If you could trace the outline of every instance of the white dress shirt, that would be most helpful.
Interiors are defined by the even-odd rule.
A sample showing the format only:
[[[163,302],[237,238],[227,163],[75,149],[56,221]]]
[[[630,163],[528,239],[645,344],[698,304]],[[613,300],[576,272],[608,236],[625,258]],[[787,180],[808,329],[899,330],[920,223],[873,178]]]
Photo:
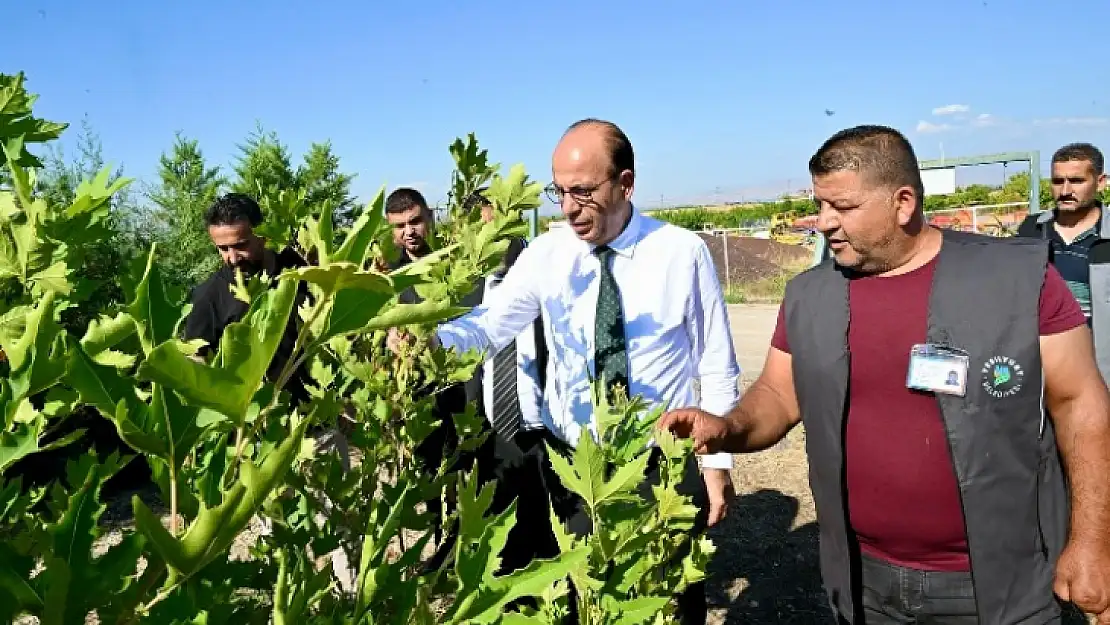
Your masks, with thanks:
[[[535,331],[531,323],[516,337],[517,359],[517,389],[522,416],[521,431],[544,428],[544,423],[541,416],[542,395],[539,382]],[[494,384],[494,363],[492,358],[487,358],[483,364],[483,404],[486,408],[487,415],[491,414],[494,404],[493,390]],[[490,299],[491,289],[495,289],[499,284],[498,278],[492,275],[485,278],[484,302]]]
[[[615,250],[611,268],[620,291],[629,361],[629,395],[640,395],[651,405],[663,404],[666,410],[694,406],[721,417],[739,401],[739,367],[736,361],[722,289],[705,243],[694,233],[640,214],[634,207],[628,227],[608,246]],[[549,356],[541,415],[542,423],[568,444],[575,445],[584,426],[596,437],[590,383],[594,368],[594,329],[600,265],[591,245],[578,239],[569,228],[545,232],[524,249],[502,283],[468,314],[439,326],[437,334],[442,346],[464,352],[474,348],[491,355],[527,329],[542,314]],[[725,453],[703,457],[704,467],[731,469],[732,455]]]

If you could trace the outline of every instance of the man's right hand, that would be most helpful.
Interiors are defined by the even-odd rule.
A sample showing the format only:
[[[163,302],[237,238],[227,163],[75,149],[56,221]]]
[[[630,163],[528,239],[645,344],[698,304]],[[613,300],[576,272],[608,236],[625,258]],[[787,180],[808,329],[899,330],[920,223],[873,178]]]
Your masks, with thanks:
[[[668,430],[678,438],[694,440],[694,453],[699,454],[711,454],[720,452],[730,432],[729,421],[725,418],[716,416],[696,408],[686,408],[667,412],[657,422],[657,428]]]

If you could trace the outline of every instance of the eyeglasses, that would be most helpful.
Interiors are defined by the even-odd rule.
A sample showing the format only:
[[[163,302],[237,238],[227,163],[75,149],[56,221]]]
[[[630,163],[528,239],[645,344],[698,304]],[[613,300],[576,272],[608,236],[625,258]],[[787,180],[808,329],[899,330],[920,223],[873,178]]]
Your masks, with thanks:
[[[553,182],[546,187],[544,191],[549,200],[556,204],[562,204],[564,195],[570,195],[578,203],[583,203],[591,201],[594,193],[606,183],[616,179],[616,175],[591,186],[578,185],[567,188],[561,187]]]

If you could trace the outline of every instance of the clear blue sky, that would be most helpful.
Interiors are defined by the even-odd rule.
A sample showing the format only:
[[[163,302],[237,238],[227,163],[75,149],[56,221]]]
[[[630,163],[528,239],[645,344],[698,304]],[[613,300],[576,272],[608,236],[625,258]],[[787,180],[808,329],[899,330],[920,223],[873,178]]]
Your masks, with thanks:
[[[806,186],[805,162],[822,139],[840,128],[859,123],[885,123],[906,131],[923,159],[950,156],[1039,148],[1045,161],[1062,142],[1087,139],[1110,153],[1110,86],[1105,25],[1110,12],[1105,0],[1070,0],[1050,13],[1048,3],[1029,0],[935,0],[929,3],[882,0],[685,1],[653,0],[534,2],[425,0],[421,2],[275,1],[242,3],[231,0],[179,2],[21,0],[4,9],[8,20],[0,72],[26,71],[42,117],[77,123],[85,113],[102,138],[106,157],[132,175],[148,180],[176,130],[198,140],[209,159],[227,165],[257,121],[277,132],[297,158],[313,140],[331,139],[345,169],[357,173],[354,192],[366,198],[381,185],[418,185],[433,202],[444,199],[451,165],[447,144],[473,130],[496,162],[523,162],[535,179],[550,180],[550,153],[566,124],[589,115],[620,123],[633,140],[638,162],[637,200],[643,205],[772,195]],[[960,172],[959,182],[997,174]],[[934,115],[934,109],[950,106],[961,113]]]

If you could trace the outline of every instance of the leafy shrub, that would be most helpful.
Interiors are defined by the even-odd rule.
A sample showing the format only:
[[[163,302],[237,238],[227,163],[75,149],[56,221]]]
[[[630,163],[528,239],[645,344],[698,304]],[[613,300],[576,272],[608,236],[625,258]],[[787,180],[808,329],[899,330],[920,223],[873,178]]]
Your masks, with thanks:
[[[55,204],[36,194],[32,171],[39,163],[25,146],[57,139],[65,126],[34,118],[21,76],[0,75],[0,168],[8,182],[0,191],[0,339],[6,370],[0,387],[0,621],[32,614],[45,625],[77,625],[93,614],[99,623],[332,623],[554,623],[568,608],[567,578],[577,590],[581,623],[663,623],[674,593],[702,576],[711,545],[699,539],[677,570],[664,562],[686,541],[692,507],[672,490],[690,449],[662,435],[668,468],[650,503],[637,495],[654,417],[638,400],[597,406],[602,442],[583,439],[573,458],[552,460],[564,483],[585,498],[597,529],[589,538],[571,539],[559,529],[561,554],[512,573],[499,575],[499,553],[515,520],[514,509],[491,513],[492,484],[481,484],[475,471],[451,469],[461,453],[482,443],[481,424],[473,406],[452,418],[461,440],[451,456],[430,473],[415,464],[412,451],[437,427],[432,409],[437,391],[472,375],[480,358],[415,346],[396,358],[383,347],[386,331],[401,325],[425,336],[435,323],[464,312],[454,304],[501,261],[510,237],[524,233],[520,211],[538,205],[540,189],[518,165],[502,177],[472,136],[455,141],[450,224],[439,236],[434,254],[390,274],[377,270],[390,247],[381,191],[348,227],[336,228],[331,202],[313,203],[304,188],[261,188],[266,221],[259,229],[274,249],[292,245],[314,265],[238,280],[232,292],[250,307],[242,320],[228,326],[210,361],[198,360],[199,343],[176,338],[188,307],[165,282],[157,246],[117,277],[127,300],[76,329],[60,325],[61,315],[90,295],[74,269],[83,263],[82,249],[106,233],[112,199],[129,181],[111,179],[107,169],[79,185],[69,205]],[[81,429],[60,438],[52,434],[81,409],[93,410],[113,425],[135,456],[82,454],[69,464],[64,478],[45,487],[29,486],[7,474],[14,463],[44,450],[76,444]],[[102,486],[129,461],[146,462],[168,511],[136,495],[131,502],[133,522],[106,532]],[[450,498],[458,504],[446,523],[459,531],[445,567],[427,566],[436,528],[422,501]],[[300,324],[293,356],[275,380],[264,376],[289,318]],[[488,225],[461,211],[461,200],[485,184],[498,216]],[[331,428],[344,432],[357,460],[348,466],[338,454],[317,450],[319,434]],[[310,400],[295,405],[283,386],[300,365],[308,367]],[[425,298],[422,304],[398,304],[398,293],[412,286]],[[595,469],[600,458],[619,467],[609,479]],[[538,612],[516,601],[530,596],[544,600]],[[298,306],[302,284],[310,296]]]

